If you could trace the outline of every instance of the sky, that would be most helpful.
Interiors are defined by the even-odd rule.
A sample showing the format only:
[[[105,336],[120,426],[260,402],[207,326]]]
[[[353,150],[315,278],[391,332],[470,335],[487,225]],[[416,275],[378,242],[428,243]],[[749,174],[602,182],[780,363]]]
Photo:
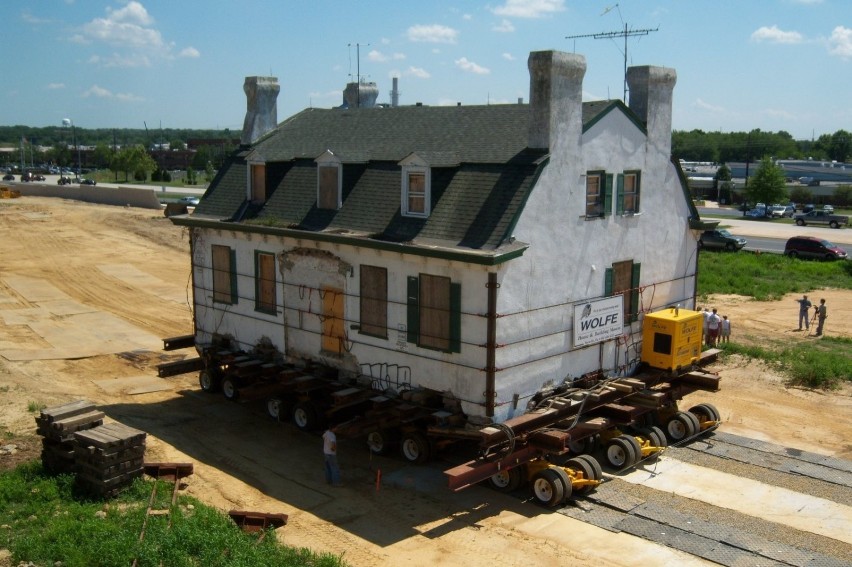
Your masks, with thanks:
[[[399,79],[400,105],[503,104],[529,100],[528,54],[551,49],[584,55],[588,67],[583,82],[584,100],[623,99],[625,50],[627,65],[657,65],[677,70],[672,127],[677,130],[788,132],[799,140],[852,129],[852,7],[850,0],[518,0],[341,1],[321,0],[5,0],[0,3],[4,79],[0,88],[0,125],[60,126],[65,118],[81,128],[184,128],[241,130],[247,106],[243,85],[246,76],[275,76],[279,80],[278,122],[308,107],[330,108],[340,105],[345,84],[360,79],[377,83],[380,103],[389,103],[393,76]]]

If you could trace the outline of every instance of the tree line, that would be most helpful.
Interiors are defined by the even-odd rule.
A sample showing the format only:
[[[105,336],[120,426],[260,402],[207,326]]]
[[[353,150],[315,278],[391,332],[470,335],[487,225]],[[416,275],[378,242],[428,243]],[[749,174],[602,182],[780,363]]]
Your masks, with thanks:
[[[701,130],[683,131],[673,131],[672,136],[672,153],[675,157],[688,161],[698,161],[719,163],[742,162],[757,162],[766,156],[778,159],[795,159],[834,160],[845,163],[852,155],[852,136],[848,131],[839,130],[832,134],[824,134],[815,140],[794,140],[790,134],[784,131],[773,133],[756,129],[748,132],[705,132]]]

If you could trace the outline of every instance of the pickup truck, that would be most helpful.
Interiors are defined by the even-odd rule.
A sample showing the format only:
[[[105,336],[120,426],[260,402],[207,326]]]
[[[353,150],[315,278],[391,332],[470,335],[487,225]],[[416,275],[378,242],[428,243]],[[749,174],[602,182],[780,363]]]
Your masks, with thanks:
[[[839,228],[842,226],[848,225],[849,217],[844,215],[836,215],[823,210],[813,210],[807,213],[797,214],[793,218],[798,226],[813,225],[826,225],[832,228]]]

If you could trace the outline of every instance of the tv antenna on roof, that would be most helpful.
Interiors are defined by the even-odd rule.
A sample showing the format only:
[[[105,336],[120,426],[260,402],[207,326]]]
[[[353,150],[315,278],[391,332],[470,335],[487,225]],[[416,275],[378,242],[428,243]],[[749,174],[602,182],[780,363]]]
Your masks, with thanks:
[[[602,16],[610,12],[611,10],[616,9],[623,24],[623,30],[590,34],[566,36],[566,39],[586,38],[591,37],[595,39],[612,39],[618,37],[624,37],[624,47],[622,52],[624,60],[624,77],[623,102],[627,105],[627,62],[628,58],[627,41],[629,37],[648,35],[649,33],[658,31],[659,27],[652,29],[630,29],[621,16],[619,5],[617,3],[607,8],[602,12]]]
[[[361,83],[360,66],[360,43],[355,43],[356,49],[356,62],[357,76],[356,80],[357,90],[357,100],[358,108],[360,108],[360,87]],[[348,46],[350,49],[353,44],[349,42]],[[371,46],[368,42],[365,46]],[[350,62],[350,70],[351,68],[351,60]]]

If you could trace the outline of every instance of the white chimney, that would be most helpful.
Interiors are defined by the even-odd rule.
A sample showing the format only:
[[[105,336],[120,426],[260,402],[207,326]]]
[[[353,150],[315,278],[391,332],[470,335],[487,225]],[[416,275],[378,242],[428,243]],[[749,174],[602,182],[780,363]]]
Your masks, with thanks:
[[[673,91],[677,78],[675,69],[651,66],[628,67],[627,78],[629,89],[629,107],[646,125],[649,142],[657,146],[664,155],[670,155],[671,149],[672,111]]]
[[[582,83],[586,68],[586,61],[582,55],[551,51],[531,52],[528,59],[528,66],[530,73],[530,104],[529,147],[536,149],[549,149],[552,154],[559,140],[579,147],[579,138],[582,133]]]
[[[250,76],[245,78],[244,89],[247,99],[247,109],[240,143],[247,146],[253,143],[264,135],[277,127],[277,99],[280,89],[277,77]]]

